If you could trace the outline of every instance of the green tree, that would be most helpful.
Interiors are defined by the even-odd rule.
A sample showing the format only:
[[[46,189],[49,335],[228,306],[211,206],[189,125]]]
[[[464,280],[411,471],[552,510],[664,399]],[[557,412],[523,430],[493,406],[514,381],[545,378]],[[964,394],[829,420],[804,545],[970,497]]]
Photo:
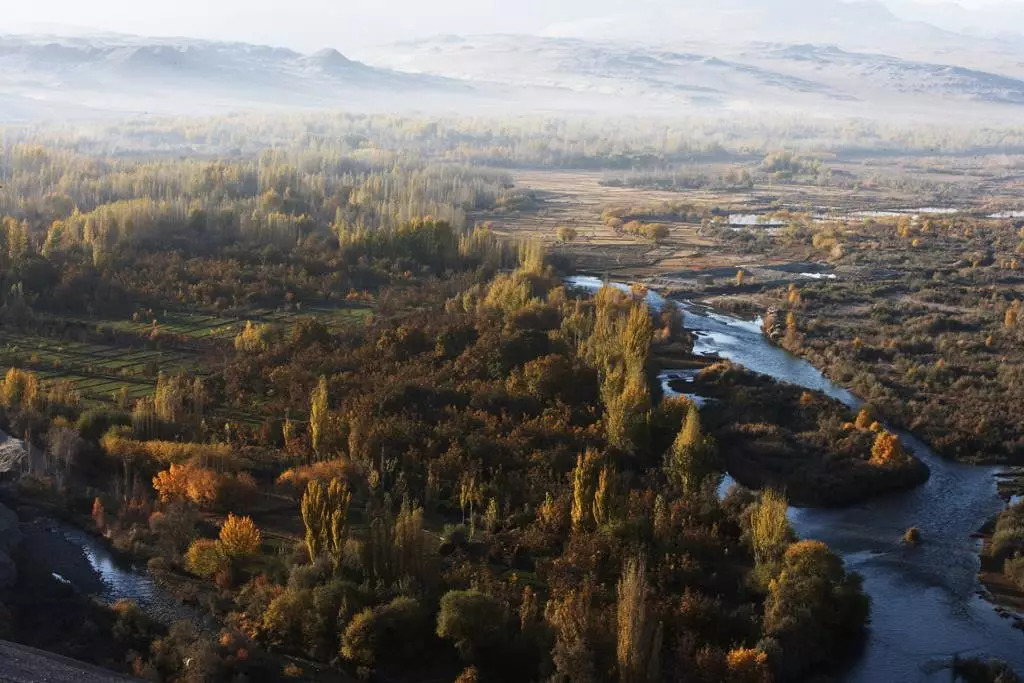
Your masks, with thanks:
[[[509,616],[504,604],[486,593],[473,589],[462,591],[456,590],[450,591],[442,597],[438,614],[436,632],[439,637],[451,640],[466,663],[480,663],[486,654],[501,646],[507,640],[509,632]]]
[[[782,652],[781,670],[788,679],[798,677],[813,665],[828,661],[851,639],[861,633],[868,620],[870,602],[862,590],[860,576],[845,571],[842,561],[823,542],[806,540],[793,544],[785,551],[779,575],[771,584],[765,605],[764,632],[780,644]]]
[[[355,615],[346,628],[341,639],[341,653],[344,658],[359,665],[373,667],[381,657],[386,656],[391,664],[402,666],[413,662],[427,640],[429,625],[426,614],[417,601],[407,597],[399,597],[386,604],[372,609],[367,609]]]
[[[328,389],[326,377],[321,376],[311,396],[310,403],[310,433],[313,451],[319,457],[323,457],[324,439],[327,431],[328,419]]]
[[[760,501],[753,506],[750,516],[750,527],[751,543],[756,562],[760,565],[773,565],[779,562],[786,548],[795,536],[789,523],[787,514],[788,504],[782,493],[769,489],[762,491]]]
[[[669,480],[678,488],[684,492],[691,495],[701,490],[705,482],[719,471],[717,447],[713,438],[703,433],[701,425],[699,410],[695,403],[690,402],[687,408],[686,415],[682,426],[666,456],[664,468]]]

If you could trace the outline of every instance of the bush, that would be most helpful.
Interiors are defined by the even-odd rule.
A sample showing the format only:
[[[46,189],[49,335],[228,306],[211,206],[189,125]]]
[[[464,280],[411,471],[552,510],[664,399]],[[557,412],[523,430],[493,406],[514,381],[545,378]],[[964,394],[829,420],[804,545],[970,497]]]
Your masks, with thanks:
[[[200,539],[193,542],[186,551],[185,560],[185,566],[188,571],[198,576],[205,578],[212,577],[227,566],[227,559],[218,541],[206,539]]]
[[[366,609],[355,615],[346,628],[341,641],[341,653],[344,658],[359,665],[373,667],[381,656],[386,656],[390,664],[410,663],[426,642],[427,616],[417,601],[406,597],[400,597],[387,604],[373,609]]]
[[[476,661],[481,653],[501,644],[505,638],[506,633],[507,613],[503,604],[491,596],[476,590],[450,591],[441,600],[436,632],[439,637],[452,640],[463,658],[468,662]]]
[[[1012,581],[1020,590],[1024,590],[1024,556],[1018,555],[1009,559],[1004,562],[1004,575]]]

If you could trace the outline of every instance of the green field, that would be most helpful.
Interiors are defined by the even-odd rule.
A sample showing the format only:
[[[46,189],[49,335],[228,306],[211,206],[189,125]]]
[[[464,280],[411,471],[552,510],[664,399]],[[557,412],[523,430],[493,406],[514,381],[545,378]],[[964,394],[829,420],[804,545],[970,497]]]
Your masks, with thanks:
[[[157,338],[153,339],[154,321],[68,318],[58,320],[85,324],[100,330],[111,330],[136,336],[137,340],[127,345],[80,341],[37,335],[7,328],[0,328],[0,372],[16,367],[32,370],[45,382],[71,380],[86,402],[111,402],[122,390],[131,402],[152,393],[159,373],[201,375],[207,372],[203,351],[228,342],[243,328],[246,320],[260,321],[288,328],[299,317],[315,317],[333,329],[365,324],[373,313],[369,307],[356,305],[335,306],[308,307],[301,311],[254,310],[246,317],[227,317],[201,313],[163,311],[156,319]],[[171,348],[160,348],[159,337],[173,335],[184,341]]]

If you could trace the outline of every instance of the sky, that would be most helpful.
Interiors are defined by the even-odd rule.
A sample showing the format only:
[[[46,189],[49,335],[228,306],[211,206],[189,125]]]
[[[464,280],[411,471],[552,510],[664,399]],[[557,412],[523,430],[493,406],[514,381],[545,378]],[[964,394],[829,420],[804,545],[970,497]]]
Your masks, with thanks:
[[[537,33],[558,22],[621,13],[642,4],[670,3],[677,0],[173,0],[167,3],[130,0],[0,0],[0,32],[20,32],[53,26],[66,33],[69,27],[158,36],[180,36],[233,40],[285,46],[309,52],[323,47],[348,48],[447,33]],[[1011,27],[1024,33],[1024,0],[959,0],[959,5],[972,11],[966,14],[945,0],[885,0],[899,15],[908,18],[924,18],[949,28],[973,24],[987,31]]]

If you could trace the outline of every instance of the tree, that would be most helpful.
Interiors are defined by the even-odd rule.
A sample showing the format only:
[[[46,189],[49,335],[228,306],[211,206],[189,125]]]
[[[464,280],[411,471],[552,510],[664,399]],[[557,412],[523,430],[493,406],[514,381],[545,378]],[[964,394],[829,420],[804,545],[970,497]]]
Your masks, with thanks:
[[[1004,316],[1004,327],[1009,330],[1016,328],[1020,317],[1022,305],[1021,300],[1015,300],[1007,309]]]
[[[422,580],[426,578],[427,540],[423,530],[423,516],[424,512],[422,507],[413,505],[405,499],[395,520],[393,535],[393,552],[392,567],[397,577],[407,577]]]
[[[854,423],[858,430],[868,430],[875,421],[874,413],[868,406],[864,406],[858,413]]]
[[[788,505],[783,495],[775,490],[767,489],[762,492],[760,501],[754,505],[750,517],[751,544],[756,562],[760,565],[773,565],[779,561],[787,546],[794,537],[787,515]]]
[[[466,663],[480,663],[484,654],[502,645],[507,640],[509,615],[503,604],[491,596],[474,589],[462,591],[456,590],[450,591],[442,597],[438,614],[436,632],[438,636],[452,641]]]
[[[27,409],[33,407],[37,402],[39,390],[38,379],[34,373],[11,367],[6,374],[0,392],[4,406],[8,408]]]
[[[243,559],[258,554],[262,541],[262,533],[249,516],[239,517],[229,514],[219,533],[219,539],[224,555],[230,559]]]
[[[617,589],[617,663],[621,683],[644,683],[658,680],[662,634],[662,627],[651,613],[648,598],[649,589],[646,578],[646,568],[643,559],[635,558],[627,561]]]
[[[185,555],[185,568],[190,572],[205,579],[213,576],[227,565],[227,559],[219,542],[214,540],[206,539],[197,539],[188,548]]]
[[[341,557],[348,534],[347,522],[351,496],[346,483],[342,479],[334,478],[327,485],[317,479],[310,480],[303,495],[300,508],[305,530],[305,541],[310,560],[315,561],[322,553],[330,553],[336,564],[340,563]]]
[[[610,511],[614,485],[613,483],[614,473],[610,466],[606,465],[601,469],[598,478],[598,482],[594,494],[592,509],[594,520],[598,527],[605,525],[610,521]]]
[[[798,328],[796,314],[792,311],[788,311],[786,319],[786,325],[783,343],[784,347],[791,350],[799,348],[802,343],[801,335]]]
[[[577,463],[573,473],[573,492],[571,514],[573,529],[581,529],[587,527],[592,516],[594,496],[594,479],[599,453],[588,448],[584,453],[578,454]]]
[[[601,680],[597,674],[597,658],[600,651],[595,645],[593,619],[591,609],[594,591],[589,581],[585,581],[581,586],[572,588],[559,599],[548,600],[545,612],[548,621],[554,629],[556,638],[552,656],[556,669],[557,676],[554,680],[576,683],[596,683]]]
[[[47,447],[46,454],[53,471],[56,473],[58,485],[62,486],[65,479],[69,476],[82,444],[77,430],[62,418],[54,420],[47,434]]]
[[[870,463],[876,466],[884,466],[896,463],[906,458],[901,441],[897,435],[887,431],[880,431],[876,436],[871,452]]]
[[[357,664],[370,667],[375,665],[380,656],[386,655],[390,662],[401,665],[411,662],[426,640],[428,623],[424,611],[416,600],[406,597],[398,597],[387,604],[360,612],[350,621],[341,638],[341,653],[344,658]]]
[[[175,500],[187,500],[204,508],[211,508],[215,506],[220,496],[224,478],[212,469],[202,467],[191,461],[181,465],[172,463],[168,470],[162,471],[153,477],[152,484],[161,501],[166,503]]]
[[[106,514],[104,506],[101,499],[98,496],[94,498],[91,512],[91,516],[97,529],[102,532],[106,527]]]
[[[318,457],[322,457],[323,442],[327,430],[328,410],[328,390],[326,377],[321,376],[311,396],[310,403],[310,433],[313,450]]]
[[[745,648],[737,648],[729,651],[726,657],[726,664],[728,671],[729,681],[736,683],[771,683],[772,678],[767,654],[761,650]]]
[[[717,471],[717,447],[712,437],[704,435],[701,427],[699,410],[695,403],[690,401],[683,424],[667,455],[665,466],[666,473],[672,483],[684,492],[691,495],[701,490],[703,483]]]
[[[862,593],[860,576],[845,571],[842,560],[820,541],[805,540],[793,544],[785,551],[779,575],[770,585],[765,605],[764,628],[765,634],[777,640],[782,650],[781,670],[787,678],[796,678],[814,664],[828,661],[846,643],[862,631],[867,622],[870,606],[869,599]]]

